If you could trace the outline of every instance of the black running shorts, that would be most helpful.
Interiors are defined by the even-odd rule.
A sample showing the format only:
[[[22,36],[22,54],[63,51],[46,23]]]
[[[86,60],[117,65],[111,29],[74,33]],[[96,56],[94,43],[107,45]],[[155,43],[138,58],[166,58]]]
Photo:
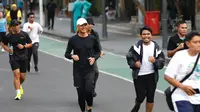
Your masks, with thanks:
[[[27,63],[27,59],[23,60],[10,60],[10,63],[12,71],[17,70],[15,69],[20,69],[20,73],[26,73]]]

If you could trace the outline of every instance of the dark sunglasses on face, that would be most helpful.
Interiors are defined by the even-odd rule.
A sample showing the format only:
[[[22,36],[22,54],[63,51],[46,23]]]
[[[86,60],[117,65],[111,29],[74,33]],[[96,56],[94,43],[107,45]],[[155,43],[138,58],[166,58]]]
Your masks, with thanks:
[[[30,18],[34,18],[34,16],[30,16]]]

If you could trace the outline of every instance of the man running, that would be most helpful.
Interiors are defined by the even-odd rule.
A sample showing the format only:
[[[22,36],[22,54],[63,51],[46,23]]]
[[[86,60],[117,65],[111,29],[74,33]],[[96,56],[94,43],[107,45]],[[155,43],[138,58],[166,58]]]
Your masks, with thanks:
[[[43,32],[43,29],[40,24],[34,21],[34,16],[35,16],[33,12],[29,12],[27,16],[28,16],[28,22],[24,24],[23,29],[23,31],[28,33],[30,38],[31,38],[32,42],[32,48],[29,48],[28,51],[28,60],[27,71],[30,72],[30,67],[31,57],[33,53],[33,58],[35,67],[34,67],[36,72],[38,72],[39,71],[38,66],[38,56],[39,40],[39,34]]]
[[[93,19],[92,18],[88,18],[86,19],[88,23],[87,27],[88,29],[88,34],[93,36],[98,40],[98,44],[101,51],[101,56],[100,54],[101,58],[104,54],[103,50],[102,52],[102,47],[101,46],[99,37],[98,32],[97,32],[93,30],[93,26],[95,25]],[[98,79],[99,75],[99,72],[96,60],[94,64],[95,70],[95,75],[94,79],[95,77],[94,82],[94,90],[93,97],[96,97],[97,95],[96,90],[95,92],[96,87],[96,83]]]
[[[9,52],[9,60],[11,67],[12,70],[14,75],[14,86],[16,91],[16,95],[15,100],[20,100],[24,92],[22,86],[23,81],[24,83],[26,71],[27,59],[27,48],[28,48],[32,47],[32,43],[30,38],[26,32],[20,31],[20,22],[17,20],[12,20],[10,26],[11,24],[11,30],[12,32],[7,35],[2,41],[2,45],[5,50]],[[8,45],[9,43],[10,47]]]

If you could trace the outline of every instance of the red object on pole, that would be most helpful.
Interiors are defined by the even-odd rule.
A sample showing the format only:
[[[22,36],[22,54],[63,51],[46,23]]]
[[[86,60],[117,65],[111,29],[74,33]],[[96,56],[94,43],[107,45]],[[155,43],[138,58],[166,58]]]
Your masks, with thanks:
[[[152,34],[155,35],[160,34],[160,11],[150,11],[146,12],[146,13],[144,21],[145,25],[150,27],[152,30]]]

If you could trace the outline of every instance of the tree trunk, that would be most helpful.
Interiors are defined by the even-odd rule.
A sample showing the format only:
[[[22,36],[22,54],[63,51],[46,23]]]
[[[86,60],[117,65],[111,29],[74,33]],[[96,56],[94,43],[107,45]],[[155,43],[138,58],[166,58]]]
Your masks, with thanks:
[[[145,7],[142,5],[141,4],[138,0],[133,0],[134,4],[135,3],[137,11],[139,9],[140,9],[142,13],[143,16],[145,16],[146,10],[145,12]],[[137,15],[138,15],[138,14],[137,13]]]
[[[182,20],[180,19],[182,19],[181,13],[181,10],[179,2],[179,0],[176,0],[175,2],[178,13],[178,19]]]
[[[125,15],[125,4],[124,0],[120,0],[120,6],[121,12],[120,10],[121,16],[122,17],[125,17],[126,13]],[[121,19],[122,19],[123,18],[121,18]]]

